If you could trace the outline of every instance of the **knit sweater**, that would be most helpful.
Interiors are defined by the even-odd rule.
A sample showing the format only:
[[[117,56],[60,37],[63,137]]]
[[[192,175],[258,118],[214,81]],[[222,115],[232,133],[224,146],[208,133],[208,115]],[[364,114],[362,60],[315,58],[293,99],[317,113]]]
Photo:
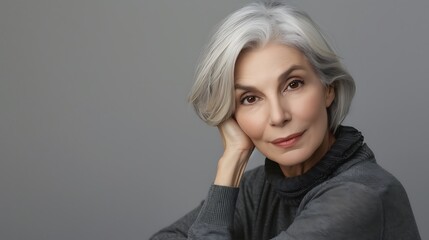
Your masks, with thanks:
[[[362,133],[351,127],[342,126],[337,130],[335,143],[323,158],[312,168],[302,175],[295,177],[285,177],[276,162],[266,159],[265,165],[249,171],[245,173],[239,188],[227,187],[212,185],[205,201],[198,207],[171,225],[152,236],[151,240],[170,239],[250,239],[261,240],[265,239],[304,240],[326,239],[333,240],[364,240],[368,239],[399,240],[419,240],[420,236],[406,192],[400,182],[376,163],[373,153],[363,141]]]

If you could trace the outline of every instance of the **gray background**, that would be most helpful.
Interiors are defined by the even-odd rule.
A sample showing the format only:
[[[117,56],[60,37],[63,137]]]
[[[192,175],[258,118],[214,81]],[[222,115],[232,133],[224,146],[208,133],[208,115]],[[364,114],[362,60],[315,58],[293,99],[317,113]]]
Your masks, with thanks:
[[[242,0],[121,0],[0,0],[0,239],[147,239],[152,233],[186,213],[203,199],[214,176],[217,159],[222,151],[217,129],[205,126],[196,116],[185,101],[193,80],[194,69],[202,50],[217,22],[248,1]],[[379,163],[399,178],[407,190],[423,239],[429,239],[428,176],[428,98],[429,14],[429,0],[411,0],[347,1],[341,0],[298,0],[290,2],[307,11],[323,28],[357,82],[357,92],[347,123],[360,129],[375,152]],[[258,154],[251,159],[251,167],[264,163]]]

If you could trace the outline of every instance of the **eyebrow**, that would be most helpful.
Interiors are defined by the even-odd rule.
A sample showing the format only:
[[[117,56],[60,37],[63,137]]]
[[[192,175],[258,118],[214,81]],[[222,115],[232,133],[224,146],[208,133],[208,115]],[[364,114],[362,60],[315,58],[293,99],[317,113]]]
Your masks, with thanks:
[[[304,67],[300,65],[293,65],[278,77],[278,81],[281,81],[291,74],[293,71],[298,70],[305,70],[305,67]],[[252,87],[253,86],[248,86],[242,85],[238,83],[237,83],[234,85],[236,90],[238,89],[246,91],[256,91],[256,88]]]

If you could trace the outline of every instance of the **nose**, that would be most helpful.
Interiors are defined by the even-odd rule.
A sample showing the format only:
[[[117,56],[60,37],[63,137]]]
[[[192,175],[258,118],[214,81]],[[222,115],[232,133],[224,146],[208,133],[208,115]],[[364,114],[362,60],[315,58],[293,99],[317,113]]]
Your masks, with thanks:
[[[273,126],[283,127],[288,121],[290,121],[291,115],[287,103],[282,102],[281,99],[277,98],[270,102],[270,125]]]

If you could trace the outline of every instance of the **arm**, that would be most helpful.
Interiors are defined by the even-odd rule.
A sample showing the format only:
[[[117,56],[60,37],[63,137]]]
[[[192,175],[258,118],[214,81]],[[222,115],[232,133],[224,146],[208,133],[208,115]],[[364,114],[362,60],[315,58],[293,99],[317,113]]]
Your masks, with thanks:
[[[162,229],[151,237],[150,240],[159,240],[174,239],[181,240],[187,239],[187,233],[189,230],[190,226],[194,223],[203,204],[203,203],[185,215],[169,226],[166,227]]]
[[[231,230],[236,198],[238,194],[238,188],[234,188],[212,185],[209,191],[207,199],[199,206],[169,226],[161,230],[151,237],[150,240],[183,239],[211,239],[210,236],[217,237],[218,240],[222,235],[223,239],[228,239],[226,234]]]
[[[218,162],[218,166],[214,183],[210,189],[206,200],[203,205],[197,208],[170,226],[160,231],[151,238],[152,240],[167,239],[232,239],[234,219],[235,206],[239,190],[238,188],[249,158],[254,148],[254,146],[250,139],[243,133],[234,119],[230,119],[218,126],[223,141],[224,149],[224,153]]]
[[[344,239],[351,240],[382,239],[383,233],[383,208],[382,203],[377,194],[367,187],[363,185],[355,183],[344,183],[337,184],[324,188],[310,199],[304,199],[305,203],[301,205],[294,222],[290,225],[288,229],[273,239],[279,240],[283,239],[292,240],[337,240]]]

